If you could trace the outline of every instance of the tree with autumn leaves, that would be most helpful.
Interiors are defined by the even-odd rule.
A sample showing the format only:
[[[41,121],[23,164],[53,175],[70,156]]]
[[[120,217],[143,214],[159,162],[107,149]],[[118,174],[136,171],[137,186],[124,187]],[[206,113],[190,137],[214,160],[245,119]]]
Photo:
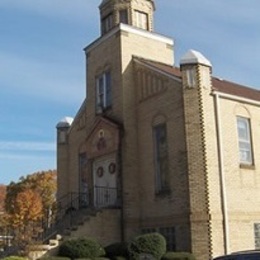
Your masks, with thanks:
[[[4,205],[5,207],[4,203],[6,194],[6,186],[1,184],[0,187],[0,235],[3,234],[7,233],[6,232],[5,225],[6,227],[4,220]],[[0,241],[0,249],[2,243]]]
[[[4,212],[4,204],[6,193],[6,186],[4,185],[0,185],[0,213]]]
[[[15,243],[18,247],[23,249],[40,235],[42,231],[42,224],[43,218],[47,218],[50,222],[55,207],[56,197],[56,171],[50,171],[39,172],[23,177],[16,183],[12,182],[7,186],[6,191],[5,203],[6,221],[8,227],[12,236],[13,234]]]

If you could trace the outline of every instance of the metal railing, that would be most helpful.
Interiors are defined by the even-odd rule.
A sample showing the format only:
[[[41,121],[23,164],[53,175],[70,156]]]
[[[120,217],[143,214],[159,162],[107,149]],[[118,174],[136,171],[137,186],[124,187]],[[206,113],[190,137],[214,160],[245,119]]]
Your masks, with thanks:
[[[51,217],[48,211],[42,220],[42,232],[39,238],[43,242],[53,237],[60,232],[78,225],[80,214],[80,209],[90,209],[95,211],[95,209],[108,208],[121,208],[121,198],[117,188],[111,188],[107,187],[95,186],[92,190],[82,193],[71,192],[58,199],[56,208]],[[87,214],[85,210],[83,214]]]

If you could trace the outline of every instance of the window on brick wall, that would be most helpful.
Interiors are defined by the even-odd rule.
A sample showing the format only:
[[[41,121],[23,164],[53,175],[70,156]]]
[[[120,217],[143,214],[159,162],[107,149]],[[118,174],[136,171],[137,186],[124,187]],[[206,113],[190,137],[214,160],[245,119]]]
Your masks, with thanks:
[[[194,68],[191,68],[186,70],[187,84],[188,88],[195,88],[196,86],[196,72]]]
[[[167,244],[167,251],[176,251],[176,242],[175,227],[160,227],[158,228],[146,228],[142,229],[142,233],[144,234],[157,232],[164,236],[166,240]]]
[[[111,75],[110,71],[108,71],[104,73],[97,77],[96,82],[96,112],[99,112],[97,113],[103,112],[104,109],[111,107],[112,103],[111,88]]]
[[[102,34],[103,34],[111,30],[113,26],[113,13],[108,14],[106,17],[105,16],[102,20]]]
[[[260,249],[260,223],[255,223],[254,226],[254,233],[255,245],[255,249]]]
[[[127,9],[123,9],[119,11],[119,15],[120,23],[128,24],[128,10]]]
[[[251,132],[250,121],[248,118],[242,117],[237,117],[238,140],[239,142],[239,154],[240,162],[241,164],[252,165],[253,163],[253,157],[251,141]]]
[[[136,26],[139,28],[147,30],[149,29],[148,26],[148,14],[143,12],[137,11],[136,9],[135,14]]]
[[[88,187],[89,185],[87,179],[87,157],[86,153],[80,153],[79,156],[79,175],[80,187],[79,185],[80,191],[80,198],[79,202],[82,207],[89,205],[88,196]]]
[[[169,172],[168,165],[168,150],[167,137],[167,133],[166,124],[164,123],[153,127],[154,140],[155,154],[155,188],[156,194],[159,194],[170,190],[168,184],[169,182],[168,177],[169,175],[168,170]]]

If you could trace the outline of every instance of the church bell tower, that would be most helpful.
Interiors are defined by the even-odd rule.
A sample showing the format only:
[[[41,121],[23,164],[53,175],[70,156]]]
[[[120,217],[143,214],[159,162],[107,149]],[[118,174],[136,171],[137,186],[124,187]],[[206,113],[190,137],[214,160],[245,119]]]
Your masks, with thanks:
[[[101,34],[104,35],[116,26],[121,23],[127,24],[147,31],[153,31],[153,15],[155,8],[154,0],[103,0],[99,7],[100,11],[101,25]]]

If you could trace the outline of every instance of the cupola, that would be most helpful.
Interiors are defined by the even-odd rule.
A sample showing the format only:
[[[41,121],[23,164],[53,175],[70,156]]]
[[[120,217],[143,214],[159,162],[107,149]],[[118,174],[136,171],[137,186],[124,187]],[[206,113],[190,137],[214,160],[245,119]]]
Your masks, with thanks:
[[[180,68],[181,68],[184,87],[190,89],[198,87],[202,87],[205,89],[210,89],[211,83],[211,79],[212,65],[211,63],[204,55],[197,51],[193,50],[190,50],[181,58],[180,63]]]
[[[73,122],[73,118],[69,117],[66,117],[59,121],[60,122],[56,125],[57,131],[57,143],[60,144],[65,144],[67,141],[67,133],[69,129]]]
[[[101,34],[103,35],[119,24],[122,23],[126,24],[145,30],[149,31],[153,31],[153,15],[155,8],[154,0],[103,0],[99,7],[100,11],[101,27]]]

